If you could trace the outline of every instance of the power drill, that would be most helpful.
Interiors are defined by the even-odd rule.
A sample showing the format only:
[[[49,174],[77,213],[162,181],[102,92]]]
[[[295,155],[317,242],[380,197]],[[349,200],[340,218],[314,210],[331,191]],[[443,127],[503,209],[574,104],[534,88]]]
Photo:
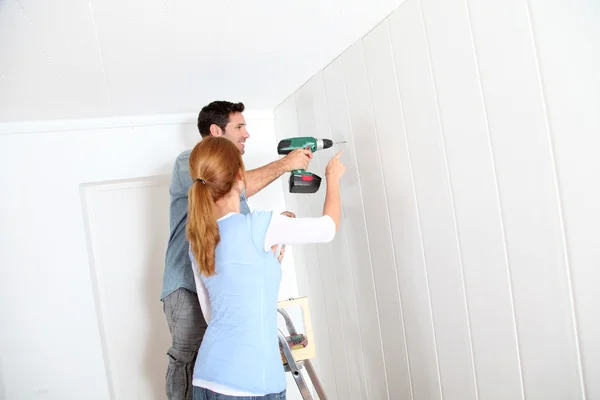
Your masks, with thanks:
[[[284,155],[289,153],[296,149],[309,149],[313,152],[323,149],[329,148],[333,146],[333,141],[329,139],[322,139],[311,137],[295,137],[281,140],[278,145],[277,150],[279,155]],[[321,177],[305,170],[293,170],[289,179],[289,193],[314,193],[319,190],[321,182]]]

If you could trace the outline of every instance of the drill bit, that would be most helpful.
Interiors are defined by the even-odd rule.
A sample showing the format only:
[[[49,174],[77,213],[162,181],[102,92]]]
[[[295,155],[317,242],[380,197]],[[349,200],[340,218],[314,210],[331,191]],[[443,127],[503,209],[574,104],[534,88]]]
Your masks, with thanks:
[[[347,141],[337,141],[339,142],[334,142],[334,144],[340,144],[347,143]]]

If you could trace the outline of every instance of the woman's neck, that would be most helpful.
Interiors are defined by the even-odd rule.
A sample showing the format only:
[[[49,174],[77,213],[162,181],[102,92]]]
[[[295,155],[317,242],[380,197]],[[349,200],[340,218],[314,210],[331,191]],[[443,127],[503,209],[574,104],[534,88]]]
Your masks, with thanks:
[[[240,213],[240,194],[233,189],[229,194],[215,202],[215,205],[214,209],[216,218],[218,219],[230,213]]]

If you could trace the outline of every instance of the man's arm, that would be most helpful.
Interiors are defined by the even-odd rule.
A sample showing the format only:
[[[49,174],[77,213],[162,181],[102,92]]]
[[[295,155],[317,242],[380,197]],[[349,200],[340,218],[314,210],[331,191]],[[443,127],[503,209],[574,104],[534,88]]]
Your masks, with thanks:
[[[246,190],[245,192],[247,198],[255,194],[271,183],[285,173],[287,169],[282,159],[270,163],[261,167],[252,170],[246,171]]]
[[[286,172],[298,169],[307,169],[309,162],[312,157],[312,152],[308,149],[296,149],[288,154],[283,158],[258,168],[252,170],[246,171],[246,197],[250,197],[258,192],[278,178]]]

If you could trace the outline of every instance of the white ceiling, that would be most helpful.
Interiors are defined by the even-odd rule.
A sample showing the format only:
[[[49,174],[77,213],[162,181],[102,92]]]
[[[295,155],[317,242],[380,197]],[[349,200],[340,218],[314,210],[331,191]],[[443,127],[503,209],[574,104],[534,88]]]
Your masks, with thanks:
[[[7,121],[197,112],[206,103],[218,99],[244,102],[249,109],[273,109],[291,93],[399,6],[404,0],[212,0],[0,0],[0,122]]]

